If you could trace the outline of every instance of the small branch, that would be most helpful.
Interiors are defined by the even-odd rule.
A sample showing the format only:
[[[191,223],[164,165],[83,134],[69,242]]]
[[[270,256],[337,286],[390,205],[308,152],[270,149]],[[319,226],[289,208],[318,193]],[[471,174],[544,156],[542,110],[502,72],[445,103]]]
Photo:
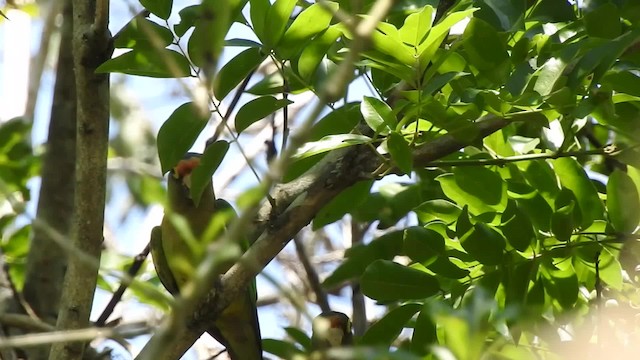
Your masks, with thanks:
[[[48,331],[54,331],[55,327],[47,323],[31,317],[26,315],[16,314],[2,314],[0,317],[0,323],[12,327],[20,328],[29,331],[43,332]]]
[[[297,256],[305,270],[309,284],[315,295],[317,303],[323,312],[331,311],[326,292],[324,290],[321,285],[319,277],[308,257],[303,243],[298,234],[293,239],[295,246]]]
[[[30,317],[35,320],[41,320],[35,312],[31,305],[25,298],[23,295],[23,293],[18,290],[11,276],[9,263],[4,263],[3,269],[6,279],[11,290],[15,301],[19,306],[22,312]]]
[[[65,331],[57,331],[17,336],[6,338],[0,338],[0,349],[7,348],[21,348],[45,345],[48,344],[73,343],[77,342],[80,343],[88,342],[97,338],[128,338],[137,336],[147,334],[151,331],[151,327],[144,322],[123,324],[113,328],[87,328]]]
[[[620,150],[614,148],[610,145],[601,148],[592,150],[572,151],[552,153],[528,154],[518,156],[514,156],[502,158],[484,159],[471,159],[449,160],[441,160],[430,162],[426,167],[439,167],[462,166],[491,166],[489,165],[503,166],[509,163],[542,159],[556,159],[566,157],[575,157],[601,155],[606,156],[615,156],[620,153]]]
[[[214,133],[212,137],[207,141],[214,142],[218,139],[222,132],[225,127],[228,127],[228,122],[233,112],[239,101],[241,96],[244,92],[250,80],[255,72],[255,69],[248,74],[237,89],[231,102],[224,116],[221,121],[216,128]],[[210,100],[213,102],[213,99]]]
[[[360,283],[355,280],[352,284],[352,319],[354,334],[356,336],[362,336],[366,330],[367,326],[367,317],[365,303],[365,299],[360,287]],[[362,243],[364,235],[370,225],[362,226],[354,220],[352,218],[351,225],[351,235],[352,247],[358,244]]]
[[[112,314],[115,307],[120,301],[125,291],[128,287],[130,283],[129,281],[126,281],[121,283],[121,284],[114,294],[109,302],[105,307],[102,313],[96,322],[95,325],[102,328],[105,324],[108,317]],[[135,278],[148,255],[150,251],[150,244],[148,244],[141,253],[134,257],[134,260],[129,269],[127,273],[131,279]]]

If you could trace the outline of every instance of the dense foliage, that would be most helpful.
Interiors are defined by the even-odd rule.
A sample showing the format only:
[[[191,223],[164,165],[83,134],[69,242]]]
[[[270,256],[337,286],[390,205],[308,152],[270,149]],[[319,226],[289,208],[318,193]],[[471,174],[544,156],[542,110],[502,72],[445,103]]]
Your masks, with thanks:
[[[311,227],[316,230],[346,218],[365,227],[376,226],[375,236],[346,250],[345,258],[322,282],[327,290],[357,282],[365,296],[387,306],[387,312],[355,340],[365,359],[389,353],[398,358],[476,359],[481,357],[518,359],[593,356],[604,349],[617,349],[616,358],[631,358],[639,340],[638,309],[640,302],[638,289],[640,256],[636,231],[640,222],[640,6],[633,0],[602,1],[522,0],[397,1],[371,34],[357,34],[357,24],[371,16],[377,2],[268,0],[203,0],[201,4],[176,9],[171,0],[140,0],[148,11],[133,18],[115,36],[114,47],[129,50],[99,66],[99,71],[162,78],[198,77],[213,94],[209,101],[194,100],[177,107],[158,132],[157,147],[163,173],[169,170],[193,145],[212,114],[218,128],[205,154],[206,171],[194,175],[193,190],[198,196],[225,156],[230,156],[229,141],[252,134],[248,130],[274,113],[285,118],[278,141],[303,142],[288,159],[281,159],[283,182],[296,180],[335,149],[365,145],[376,150],[386,166],[339,194],[315,216]],[[297,101],[292,95],[312,92],[327,105],[322,118],[288,117],[288,107]],[[435,161],[421,162],[417,150],[447,134],[467,146]],[[265,350],[286,358],[309,347],[308,337],[295,329],[287,330],[292,340],[266,340]],[[479,122],[507,119],[498,131],[478,140]],[[248,38],[228,38],[231,25],[241,24]],[[351,90],[369,85],[370,95],[359,98],[348,97]],[[224,48],[241,48],[229,61],[219,64]],[[309,131],[296,135],[296,126],[304,127],[305,122],[314,122]],[[349,86],[334,90],[337,77]],[[265,62],[273,65],[264,72],[255,71]],[[10,122],[0,129],[0,137],[12,128]],[[244,197],[265,194],[253,188]],[[0,139],[0,147],[18,146]],[[15,242],[3,243],[6,254]],[[220,136],[227,126],[227,141]]]
[[[591,1],[580,8],[566,1],[544,0],[536,1],[459,1],[433,23],[436,3],[399,2],[379,25],[356,63],[355,72],[375,89],[373,96],[343,105],[339,98],[330,99],[331,112],[316,123],[305,144],[296,154],[289,181],[314,164],[326,151],[357,144],[371,144],[395,166],[393,172],[412,174],[411,179],[385,183],[372,192],[373,181],[360,183],[339,195],[313,221],[317,229],[350,214],[354,220],[390,229],[385,234],[348,250],[346,259],[323,283],[328,287],[347,281],[359,281],[365,296],[390,306],[388,314],[370,327],[360,340],[359,345],[399,346],[417,355],[449,351],[458,359],[474,359],[484,353],[520,359],[556,351],[557,328],[564,328],[569,338],[586,346],[611,345],[632,347],[636,327],[619,328],[637,307],[635,232],[640,218],[640,173],[636,159],[640,113],[640,86],[638,53],[640,6],[630,1]],[[367,12],[374,2],[365,2],[360,10],[345,2],[308,3],[282,0],[273,3],[250,0],[247,13],[239,13],[245,2],[227,2],[235,8],[221,16],[228,22],[211,24],[196,14],[214,10],[213,1],[179,10],[181,21],[170,29],[139,17],[127,25],[115,45],[134,49],[103,65],[104,70],[159,77],[192,76],[221,52],[224,31],[233,20],[248,26],[258,39],[227,39],[224,46],[240,46],[246,49],[224,64],[213,79],[213,95],[223,100],[266,59],[278,65],[272,73],[239,90],[255,96],[236,111],[235,130],[239,134],[255,122],[290,104],[285,93],[320,92],[333,71],[345,58],[354,40],[353,27],[339,20]],[[165,171],[189,148],[205,124],[194,106],[183,105],[166,121],[158,137],[159,154]],[[476,137],[474,123],[491,116],[509,119],[509,125],[464,150],[428,164],[414,164],[412,150],[448,132],[464,140]],[[156,37],[166,46],[181,40],[192,26],[186,53],[150,47],[144,39]],[[164,20],[171,14],[171,2],[157,2],[147,10]],[[369,135],[351,131],[359,118],[373,130]],[[614,299],[622,313],[606,313],[599,307]],[[403,328],[414,328],[410,341],[396,342]],[[452,26],[470,17],[463,33],[450,33]],[[413,212],[418,222],[406,227],[397,222]],[[600,328],[588,325],[600,315]],[[572,330],[587,325],[583,332]]]

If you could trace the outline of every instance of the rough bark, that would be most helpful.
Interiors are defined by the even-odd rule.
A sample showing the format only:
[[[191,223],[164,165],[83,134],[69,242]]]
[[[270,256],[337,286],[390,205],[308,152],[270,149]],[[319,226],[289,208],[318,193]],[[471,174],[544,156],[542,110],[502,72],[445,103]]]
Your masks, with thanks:
[[[71,1],[66,0],[63,11],[63,22],[60,32],[60,46],[47,144],[44,156],[41,177],[41,185],[37,213],[37,219],[65,237],[69,237],[74,201],[75,150],[76,142],[75,130],[76,122],[76,103],[75,80],[71,50],[72,28],[72,15]],[[49,236],[41,227],[34,227],[27,263],[25,283],[23,291],[25,299],[41,320],[54,325],[57,318],[63,280],[67,264],[67,255]],[[29,359],[45,359],[49,350],[48,346],[26,349]]]
[[[57,326],[58,330],[68,330],[89,327],[89,319],[97,278],[97,268],[102,250],[108,140],[109,120],[109,77],[105,74],[96,74],[94,70],[112,54],[112,43],[107,29],[108,19],[108,1],[104,0],[95,1],[73,0],[73,55],[76,81],[77,105],[76,187],[71,239],[73,246],[96,260],[93,264],[75,256],[69,258],[68,268],[64,280]],[[81,359],[84,352],[85,344],[80,342],[74,343],[57,343],[52,346],[49,358],[53,360],[62,359]]]

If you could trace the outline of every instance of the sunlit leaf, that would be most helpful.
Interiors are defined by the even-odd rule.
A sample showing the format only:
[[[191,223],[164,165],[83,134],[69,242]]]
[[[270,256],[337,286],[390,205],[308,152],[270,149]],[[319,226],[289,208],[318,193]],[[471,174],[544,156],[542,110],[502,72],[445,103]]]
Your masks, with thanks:
[[[364,119],[371,129],[380,134],[386,134],[395,128],[396,120],[392,110],[386,103],[376,98],[365,96],[361,104],[361,112]]]
[[[367,267],[361,279],[361,287],[364,294],[372,299],[385,302],[390,301],[416,299],[422,299],[435,295],[439,290],[439,284],[435,277],[419,270],[404,266],[388,260],[377,260]]]
[[[191,147],[206,125],[210,114],[208,113],[203,114],[194,103],[188,102],[177,108],[162,125],[159,131],[157,141],[159,157],[163,174],[175,166],[183,157]]]
[[[625,233],[630,233],[634,231],[640,221],[640,198],[636,186],[631,178],[626,173],[616,169],[609,177],[607,184],[607,207],[612,226],[618,231]]]
[[[187,77],[191,75],[190,63],[183,55],[173,50],[165,49],[148,49],[136,49],[125,53],[115,58],[108,60],[100,65],[96,70],[97,73],[120,73],[150,77],[163,78]]]
[[[140,0],[140,3],[148,10],[155,15],[164,20],[168,19],[171,13],[173,2],[173,0]]]
[[[264,96],[252,100],[243,105],[238,111],[235,117],[235,124],[236,130],[239,134],[254,123],[270,115],[288,105],[294,103],[287,99],[277,99],[272,96]]]
[[[217,141],[208,145],[201,158],[199,166],[195,168],[191,176],[191,180],[190,195],[197,207],[202,194],[207,186],[210,186],[211,179],[217,169],[224,158],[229,148],[229,142],[222,140]]]
[[[413,303],[408,303],[392,310],[381,319],[370,326],[367,331],[362,337],[359,342],[359,344],[366,345],[383,345],[390,346],[393,342],[407,325],[408,321],[423,307],[419,304]]]
[[[328,1],[321,4],[315,3],[304,10],[299,14],[288,28],[281,39],[276,48],[276,52],[284,59],[288,59],[295,55],[305,47],[305,43],[315,35],[329,28],[330,23],[333,16],[329,9],[336,11],[339,7],[338,3]]]
[[[354,134],[342,134],[340,135],[328,135],[317,141],[307,143],[300,147],[293,157],[297,159],[302,159],[314,155],[337,149],[362,144],[369,143],[372,139],[364,135]]]

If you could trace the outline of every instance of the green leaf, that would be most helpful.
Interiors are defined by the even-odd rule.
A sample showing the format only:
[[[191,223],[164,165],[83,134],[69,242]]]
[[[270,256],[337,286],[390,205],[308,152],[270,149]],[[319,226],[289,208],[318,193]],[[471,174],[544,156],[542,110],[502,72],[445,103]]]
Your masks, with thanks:
[[[427,34],[431,28],[432,22],[433,10],[434,10],[432,6],[427,5],[420,10],[406,17],[404,24],[398,31],[401,41],[412,46],[416,47],[422,43],[426,38]]]
[[[401,64],[405,66],[413,66],[416,60],[409,46],[404,45],[401,40],[397,29],[392,24],[382,22],[378,23],[377,31],[374,31],[371,35],[372,48],[394,59]]]
[[[251,23],[253,27],[253,30],[258,38],[264,43],[267,36],[266,34],[269,30],[266,24],[266,19],[271,6],[270,0],[250,0],[250,13]]]
[[[239,0],[203,0],[200,5],[199,10],[200,14],[196,20],[194,29],[189,39],[187,48],[191,61],[197,66],[209,71],[215,70],[219,58],[224,47],[224,39],[232,22],[232,9],[238,4]]]
[[[535,72],[538,76],[533,89],[542,96],[548,96],[554,89],[555,84],[562,75],[566,68],[569,64],[561,58],[552,57],[540,68]]]
[[[235,118],[235,127],[237,132],[240,133],[254,123],[264,118],[286,106],[293,103],[293,102],[287,99],[277,99],[272,96],[264,96],[252,100],[244,104],[238,111]]]
[[[342,33],[337,25],[335,25],[329,27],[329,28],[306,45],[304,46],[297,63],[298,72],[303,79],[309,81],[315,73],[322,60],[329,51],[331,47],[336,41]]]
[[[295,340],[298,343],[306,350],[311,350],[311,340],[307,335],[306,333],[299,329],[294,327],[286,327],[284,329],[288,336]]]
[[[640,198],[635,184],[628,174],[617,169],[609,176],[607,184],[607,206],[609,217],[611,221],[611,225],[618,231],[624,233],[632,233],[637,227],[640,220]]]
[[[340,4],[328,1],[323,4],[316,3],[303,10],[295,19],[286,31],[276,48],[276,51],[282,59],[290,59],[299,53],[302,48],[305,47],[305,43],[315,35],[329,28],[330,23],[333,16],[332,12],[326,9],[327,6],[334,12],[338,10]]]
[[[590,77],[590,81],[594,83],[598,83],[603,75],[612,68],[613,64],[618,61],[619,57],[640,38],[640,28],[633,28],[633,29],[612,40],[607,41],[589,50],[579,61],[569,76],[568,83],[570,87],[578,86],[585,78]]]
[[[432,221],[441,220],[448,224],[451,224],[457,220],[461,211],[460,207],[453,203],[443,199],[435,199],[423,203],[413,210],[421,223],[427,223]]]
[[[460,243],[467,253],[483,264],[488,265],[497,265],[501,263],[506,245],[504,238],[501,234],[491,227],[483,223],[476,223],[471,231],[467,232],[460,240]]]
[[[345,254],[345,260],[323,283],[323,287],[331,287],[341,283],[344,281],[353,279],[360,276],[371,263],[379,259],[383,259],[390,260],[401,252],[404,234],[403,231],[394,231],[383,235],[373,240],[368,244],[359,244],[347,250]]]
[[[554,212],[551,219],[551,230],[555,237],[559,240],[564,241],[568,241],[573,233],[574,225],[574,213],[574,205],[573,201],[567,205],[561,207]]]
[[[609,249],[605,248],[601,253],[599,259],[600,274],[600,278],[609,286],[614,289],[619,291],[622,290],[623,284],[623,270],[620,263],[615,255],[613,255]]]
[[[518,24],[522,25],[521,22],[527,9],[525,7],[525,3],[518,0],[483,0],[479,2],[474,3],[482,8],[482,9],[473,15],[476,17],[481,18],[496,27],[503,30],[508,31],[514,29]]]
[[[461,279],[466,277],[469,275],[469,271],[465,269],[460,268],[455,264],[447,257],[438,257],[435,261],[427,266],[427,268],[437,274],[446,278],[453,279]]]
[[[640,96],[640,77],[630,71],[626,70],[627,71],[611,71],[606,74],[603,79],[603,83],[609,86],[617,93],[623,93],[634,96]]]
[[[561,22],[569,22],[576,19],[576,15],[572,4],[568,1],[548,0],[539,0],[531,13],[530,18],[533,19],[538,19],[544,22],[550,22],[554,23]]]
[[[360,109],[363,117],[368,126],[377,133],[385,135],[394,129],[397,122],[392,109],[384,102],[376,98],[364,96]]]
[[[264,25],[265,26],[265,30],[263,42],[267,48],[272,49],[280,40],[283,35],[286,26],[296,4],[296,0],[276,0],[266,13],[266,17]]]
[[[562,185],[573,192],[577,200],[582,217],[581,223],[579,224],[581,228],[586,228],[593,223],[593,220],[604,218],[604,207],[593,184],[587,176],[585,171],[576,160],[566,157],[558,159],[552,161],[553,166]]]
[[[174,32],[179,38],[185,35],[186,32],[195,25],[196,21],[200,16],[200,5],[192,5],[186,7],[179,11],[180,21],[178,24],[174,25]],[[154,1],[150,0],[148,1]]]
[[[306,143],[297,150],[296,154],[294,154],[293,158],[298,159],[302,159],[318,154],[337,149],[371,142],[371,138],[363,135],[355,134],[343,134],[339,135],[330,135],[324,137],[318,141],[310,142]]]
[[[528,259],[518,263],[511,267],[510,270],[503,273],[503,284],[506,293],[505,304],[507,306],[517,305],[518,306],[526,306],[525,302],[529,286],[530,280],[534,277],[537,272],[537,263],[533,260]]]
[[[218,140],[213,143],[208,145],[201,158],[199,166],[194,169],[191,178],[190,194],[196,206],[198,206],[201,196],[207,186],[210,186],[211,179],[224,158],[229,148],[229,143],[224,140]]]
[[[420,304],[412,303],[408,303],[400,306],[392,310],[381,319],[371,325],[359,341],[359,345],[391,346],[394,340],[396,340],[409,321],[422,307]]]
[[[577,276],[573,267],[569,265],[566,269],[561,270],[549,264],[545,264],[541,273],[543,274],[543,283],[545,288],[550,296],[557,301],[560,305],[566,309],[570,309],[577,300],[578,296],[579,286]]]
[[[535,234],[531,222],[526,214],[518,208],[515,201],[510,200],[505,211],[502,215],[500,229],[511,246],[520,251],[525,251],[532,243],[535,239]]]
[[[303,92],[309,89],[308,84],[303,83],[295,74],[289,63],[284,65],[284,78],[281,70],[275,70],[271,73],[265,76],[259,81],[246,90],[248,93],[256,95],[265,95],[280,94],[285,91],[289,93],[295,94]],[[285,83],[284,79],[286,79],[286,90],[285,87]]]
[[[390,154],[394,162],[403,173],[407,174],[411,174],[413,166],[413,158],[410,146],[406,139],[399,132],[392,131],[389,135],[387,139],[387,146]]]
[[[319,120],[313,125],[309,139],[313,141],[319,140],[328,135],[334,135],[348,133],[362,120],[360,114],[359,107],[359,103],[353,102],[352,103],[348,103],[332,111]]]
[[[225,40],[225,46],[234,47],[258,48],[262,46],[261,44],[252,40],[237,38],[232,38],[234,39]]]
[[[313,221],[312,229],[315,230],[339,220],[346,214],[358,208],[367,198],[370,194],[370,190],[373,183],[372,181],[361,181],[344,190],[334,198],[320,210],[314,218]]]
[[[505,41],[499,35],[493,27],[484,21],[474,17],[467,26],[463,35],[464,45],[468,60],[485,76],[495,82],[501,82],[506,76],[509,69],[509,58]]]
[[[422,299],[432,296],[438,293],[440,289],[439,284],[436,278],[422,271],[401,265],[389,260],[376,260],[367,267],[361,278],[360,282],[363,294],[377,301],[385,302],[401,300]]]
[[[472,229],[473,225],[470,219],[468,210],[468,206],[469,205],[465,204],[460,212],[457,220],[455,225],[456,225],[455,232],[456,230],[456,235],[460,238],[465,234]]]
[[[475,12],[479,8],[471,8],[466,10],[452,13],[448,15],[437,24],[433,26],[429,32],[425,41],[418,46],[418,52],[420,68],[419,67],[420,73],[424,71],[430,62],[432,62],[434,57],[442,42],[449,32],[452,27]]]
[[[264,351],[283,359],[289,359],[299,356],[304,353],[293,344],[284,340],[272,339],[267,338],[262,340],[262,346]]]
[[[560,190],[555,173],[548,162],[541,160],[536,160],[527,162],[525,172],[524,170],[524,175],[527,181],[534,188],[549,202],[553,202],[557,194]]]
[[[167,21],[171,13],[172,8],[173,0],[140,0],[140,3],[149,11],[153,14],[160,18]]]
[[[622,26],[620,16],[620,12],[617,6],[613,3],[608,2],[592,11],[586,13],[584,19],[587,32],[590,37],[596,37],[608,39],[612,39],[620,35],[622,30]]]
[[[176,109],[163,124],[159,131],[157,140],[158,152],[163,175],[177,164],[189,150],[206,125],[210,115],[209,113],[202,113],[193,102],[187,102]]]
[[[122,73],[126,74],[158,78],[168,78],[187,77],[191,75],[190,63],[183,55],[175,51],[167,49],[135,49],[103,63],[96,69],[96,73]]]
[[[453,174],[447,174],[437,177],[436,180],[440,182],[442,189],[446,196],[453,200],[458,204],[468,204],[470,212],[476,215],[492,211],[502,212],[506,208],[507,202],[507,186],[498,173],[483,167],[457,167],[453,169]]]
[[[218,73],[214,85],[214,93],[218,99],[222,99],[228,95],[236,86],[254,70],[259,66],[266,57],[266,55],[261,53],[260,48],[249,48],[237,55],[223,66]]]
[[[114,48],[130,48],[149,49],[164,48],[173,42],[173,35],[170,30],[143,17],[136,16],[128,23],[120,31],[114,39]]]
[[[530,218],[532,223],[538,230],[545,231],[549,231],[550,227],[553,210],[547,201],[539,194],[534,197],[529,199],[523,198],[517,200],[518,207]]]
[[[404,242],[403,251],[405,255],[415,261],[425,265],[434,261],[437,256],[444,254],[445,246],[445,240],[441,234],[431,229],[426,229],[419,226],[413,226],[404,230]]]
[[[427,354],[431,345],[437,341],[436,326],[432,319],[430,311],[432,307],[426,302],[418,315],[411,340],[411,351],[422,356]]]

